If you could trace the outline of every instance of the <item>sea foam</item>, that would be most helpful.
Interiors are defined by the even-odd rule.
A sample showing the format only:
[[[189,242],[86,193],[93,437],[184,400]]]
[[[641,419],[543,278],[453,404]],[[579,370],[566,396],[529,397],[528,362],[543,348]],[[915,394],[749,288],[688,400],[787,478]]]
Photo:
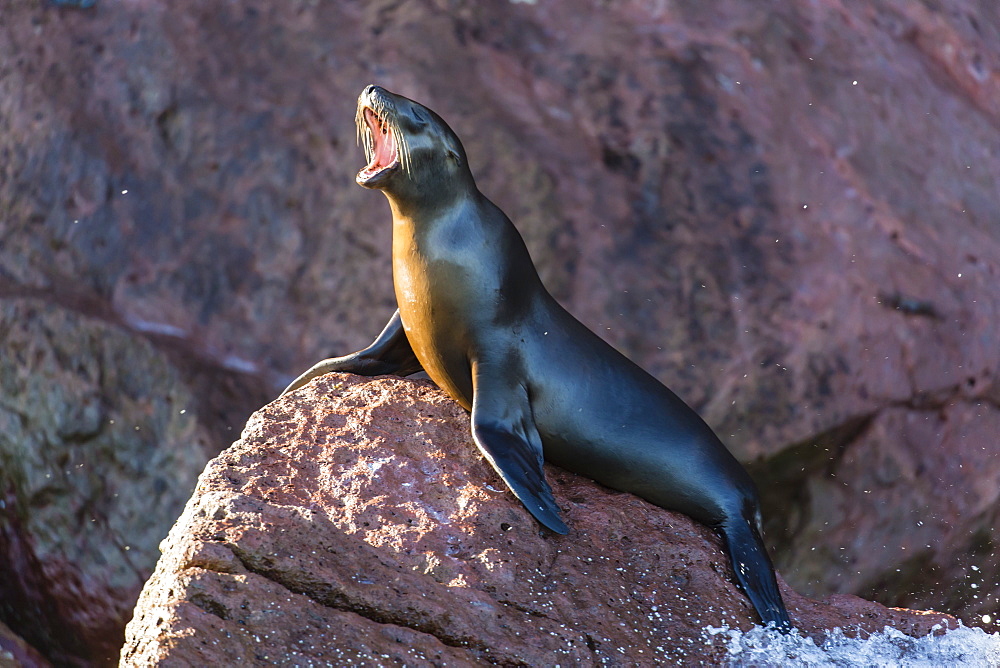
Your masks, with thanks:
[[[852,638],[839,629],[834,629],[819,646],[812,639],[796,633],[783,634],[773,628],[757,627],[745,632],[725,626],[717,627],[705,627],[706,642],[713,643],[722,638],[729,654],[728,667],[790,666],[824,667],[897,666],[911,668],[958,666],[975,668],[1000,666],[1000,633],[989,634],[978,628],[962,626],[937,635],[933,632],[920,638],[911,637],[894,628],[886,626],[883,631]]]

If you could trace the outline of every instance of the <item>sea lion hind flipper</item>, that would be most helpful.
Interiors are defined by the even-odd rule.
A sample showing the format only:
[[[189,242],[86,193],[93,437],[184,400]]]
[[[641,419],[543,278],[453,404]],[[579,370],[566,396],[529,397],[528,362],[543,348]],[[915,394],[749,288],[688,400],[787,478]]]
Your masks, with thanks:
[[[374,342],[362,350],[345,356],[325,359],[316,364],[298,377],[282,392],[282,396],[303,386],[316,377],[333,372],[352,373],[365,376],[388,375],[406,376],[419,372],[422,368],[413,351],[404,331],[398,308]]]
[[[723,538],[737,582],[743,590],[765,625],[770,622],[774,623],[776,628],[785,633],[792,631],[793,626],[779,591],[773,567],[759,532],[750,519],[739,516],[728,519],[718,529]]]

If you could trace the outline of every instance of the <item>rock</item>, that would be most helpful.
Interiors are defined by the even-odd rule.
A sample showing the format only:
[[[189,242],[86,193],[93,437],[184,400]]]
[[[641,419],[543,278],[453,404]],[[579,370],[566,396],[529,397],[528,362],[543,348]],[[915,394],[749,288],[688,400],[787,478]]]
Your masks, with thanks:
[[[694,405],[754,473],[763,491],[778,564],[794,586],[807,594],[860,593],[894,605],[948,609],[972,624],[997,611],[1000,565],[994,558],[1000,509],[997,462],[988,459],[1000,413],[1000,351],[993,335],[1000,317],[1000,190],[1000,58],[996,11],[991,3],[791,0],[760,11],[745,2],[433,2],[297,3],[140,0],[71,11],[40,0],[5,0],[0,28],[0,298],[32,297],[107,324],[142,346],[152,343],[197,398],[197,421],[217,453],[251,413],[311,362],[368,344],[392,313],[389,212],[381,196],[353,185],[363,155],[354,142],[354,99],[372,81],[425,102],[443,115],[464,139],[481,189],[509,213],[524,235],[545,283],[572,312]],[[21,634],[29,632],[0,609],[0,617]]]
[[[44,656],[18,636],[6,625],[0,622],[0,668],[47,668],[51,665]]]
[[[185,503],[207,456],[208,436],[194,418],[195,399],[172,367],[155,348],[105,324],[39,300],[0,300],[0,385],[3,397],[0,407],[0,613],[18,633],[58,665],[101,664],[117,654],[128,615],[159,554],[156,547]]]
[[[428,381],[329,375],[265,407],[252,417],[239,440],[209,464],[184,512],[162,545],[163,554],[128,626],[120,665],[238,665],[331,663],[337,665],[465,665],[491,662],[506,665],[626,665],[720,660],[723,644],[706,640],[705,625],[749,628],[754,620],[752,608],[735,586],[716,534],[685,517],[548,465],[546,473],[572,532],[564,538],[542,530],[503,485],[472,443],[467,414]],[[891,609],[844,594],[821,603],[802,598],[781,582],[790,612],[799,629],[817,638],[833,627],[875,631],[888,624],[920,636],[937,624],[955,625],[948,615]]]
[[[776,535],[780,566],[794,570],[804,592],[814,595],[829,588],[832,580],[839,590],[858,593],[894,606],[914,600],[939,601],[940,609],[995,614],[992,601],[997,575],[995,538],[990,528],[997,522],[1000,497],[1000,464],[994,448],[987,446],[1000,432],[1000,413],[972,403],[955,401],[936,410],[886,409],[873,418],[850,444],[841,444],[841,454],[831,462],[827,475],[812,477],[803,483],[790,480],[788,486],[805,492],[788,514],[797,530]],[[965,546],[961,552],[942,549],[942,543]],[[937,441],[940,448],[926,451],[919,444]],[[772,502],[778,494],[770,487]]]

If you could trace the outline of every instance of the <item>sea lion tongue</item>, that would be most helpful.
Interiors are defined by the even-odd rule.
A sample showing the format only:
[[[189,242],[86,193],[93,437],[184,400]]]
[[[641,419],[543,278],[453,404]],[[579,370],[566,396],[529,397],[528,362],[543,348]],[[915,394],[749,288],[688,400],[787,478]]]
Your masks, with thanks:
[[[395,136],[388,124],[382,121],[375,112],[367,107],[364,111],[364,119],[369,127],[374,146],[371,161],[362,171],[362,175],[372,175],[395,164],[398,157],[397,145]]]

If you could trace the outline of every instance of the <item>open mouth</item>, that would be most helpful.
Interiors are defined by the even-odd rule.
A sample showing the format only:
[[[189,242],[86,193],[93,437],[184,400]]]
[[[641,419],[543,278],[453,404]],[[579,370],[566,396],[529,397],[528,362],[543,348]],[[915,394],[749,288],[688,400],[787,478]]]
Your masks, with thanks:
[[[357,182],[362,183],[367,183],[399,166],[399,154],[395,132],[391,124],[369,107],[364,107],[360,120],[364,120],[364,127],[359,123],[359,131],[369,163],[357,174]]]

